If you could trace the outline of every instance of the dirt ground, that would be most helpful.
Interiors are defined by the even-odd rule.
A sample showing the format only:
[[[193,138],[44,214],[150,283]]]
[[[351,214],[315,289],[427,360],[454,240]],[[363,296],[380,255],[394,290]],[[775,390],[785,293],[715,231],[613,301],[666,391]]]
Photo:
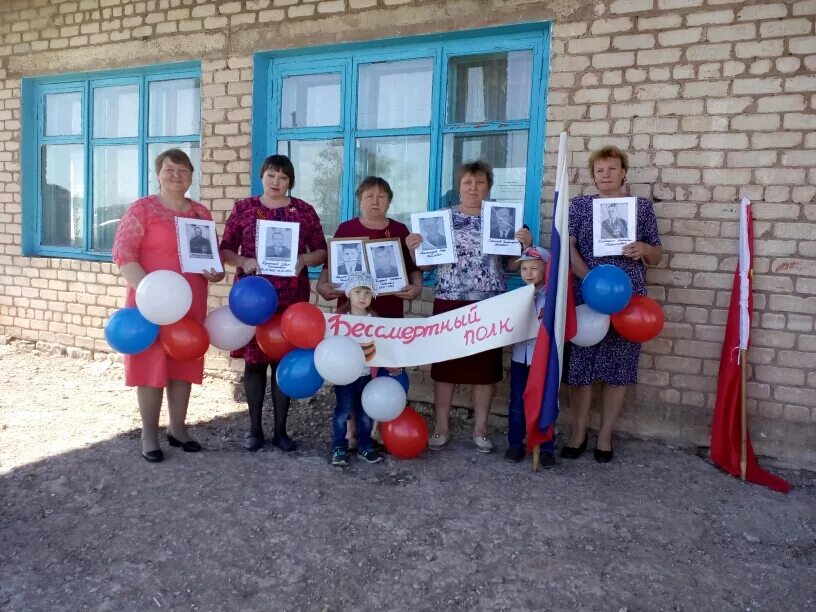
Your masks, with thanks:
[[[504,431],[492,431],[499,453],[478,456],[470,444],[466,414],[457,414],[455,442],[445,450],[410,461],[387,460],[378,466],[356,463],[344,470],[328,465],[331,394],[293,405],[291,432],[301,446],[290,456],[270,449],[254,454],[241,450],[246,424],[245,408],[235,382],[208,378],[191,399],[191,432],[208,451],[189,455],[163,444],[166,460],[152,465],[140,459],[135,393],[123,386],[121,366],[110,362],[89,362],[41,353],[25,343],[0,344],[0,610],[628,610],[816,610],[816,474],[784,471],[797,488],[788,496],[739,482],[693,454],[652,442],[618,439],[614,463],[597,465],[590,455],[543,473],[503,461]]]

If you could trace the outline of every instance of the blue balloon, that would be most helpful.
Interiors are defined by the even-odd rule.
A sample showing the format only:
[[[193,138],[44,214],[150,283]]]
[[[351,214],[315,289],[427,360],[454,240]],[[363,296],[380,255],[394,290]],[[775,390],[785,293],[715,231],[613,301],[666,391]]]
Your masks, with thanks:
[[[584,278],[581,289],[585,303],[594,310],[606,314],[614,314],[624,309],[631,299],[633,290],[631,279],[623,270],[614,265],[606,264],[592,269]]]
[[[388,377],[393,378],[399,382],[402,385],[407,395],[409,387],[409,377],[406,370],[402,369],[398,375],[392,376],[386,368],[380,367],[382,368],[378,368],[377,377]]]
[[[278,302],[276,289],[268,280],[260,276],[246,276],[235,283],[229,292],[229,307],[235,317],[244,324],[256,326],[265,323],[275,314]]]
[[[159,326],[149,321],[140,313],[136,307],[126,307],[115,312],[107,321],[104,328],[104,335],[109,345],[116,351],[123,354],[137,354],[149,348],[155,341],[159,332]]]
[[[324,380],[317,371],[314,362],[314,349],[295,348],[288,353],[281,359],[276,371],[276,379],[279,389],[287,396],[300,399],[313,396],[323,384]]]

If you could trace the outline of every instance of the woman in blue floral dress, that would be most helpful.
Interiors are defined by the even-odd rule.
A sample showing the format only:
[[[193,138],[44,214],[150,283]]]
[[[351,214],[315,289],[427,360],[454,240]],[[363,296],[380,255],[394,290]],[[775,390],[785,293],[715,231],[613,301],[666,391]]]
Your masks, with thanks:
[[[433,314],[444,313],[502,293],[506,290],[504,275],[506,257],[482,253],[482,203],[488,196],[493,183],[493,171],[486,162],[478,161],[461,165],[458,172],[460,203],[452,208],[452,228],[456,253],[456,263],[436,266],[436,293],[433,305]],[[495,384],[503,379],[502,349],[498,348],[463,358],[434,363],[430,374],[434,382],[435,430],[429,441],[429,448],[439,451],[449,440],[449,418],[455,384],[471,384],[473,389],[474,425],[473,438],[477,451],[487,453],[492,452],[493,446],[487,436],[487,422]],[[524,227],[514,236],[526,248],[532,244],[532,234]],[[406,244],[413,254],[423,240],[419,234],[411,234],[406,239]],[[518,268],[508,261],[508,269]]]
[[[592,383],[603,382],[602,417],[595,448],[595,460],[606,463],[612,459],[612,435],[615,422],[622,408],[627,388],[637,382],[640,345],[622,338],[611,325],[609,331],[599,344],[587,348],[569,344],[567,381],[570,386],[570,405],[574,421],[569,443],[560,451],[563,458],[577,458],[586,450],[588,420],[591,401]],[[627,154],[616,147],[605,147],[590,155],[589,166],[599,191],[598,196],[578,196],[571,201],[569,213],[569,226],[572,273],[582,280],[592,268],[605,264],[612,264],[622,269],[631,278],[634,294],[646,295],[645,264],[656,265],[661,261],[662,249],[652,202],[644,198],[637,198],[636,240],[623,248],[623,256],[593,257],[593,234],[592,201],[594,197],[621,197],[625,195],[623,188],[628,162]],[[574,283],[576,304],[583,303],[580,281]]]

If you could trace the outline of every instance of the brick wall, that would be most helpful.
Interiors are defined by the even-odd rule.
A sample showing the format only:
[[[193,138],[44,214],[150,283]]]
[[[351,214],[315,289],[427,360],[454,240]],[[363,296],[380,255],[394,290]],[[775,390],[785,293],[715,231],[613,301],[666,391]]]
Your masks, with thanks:
[[[641,362],[641,382],[622,420],[623,429],[699,445],[706,442],[722,337],[737,249],[737,199],[745,194],[755,202],[755,317],[748,393],[757,450],[803,465],[816,465],[811,439],[816,428],[816,202],[816,1],[760,2],[721,0],[627,0],[544,3],[521,0],[461,0],[454,2],[408,0],[268,0],[216,1],[25,0],[5,3],[0,10],[0,332],[89,356],[107,352],[101,331],[106,315],[122,301],[122,284],[111,264],[20,256],[19,96],[21,76],[111,68],[190,59],[202,60],[202,199],[222,222],[235,199],[249,195],[252,57],[254,51],[464,29],[535,20],[554,20],[542,215],[549,216],[558,132],[570,132],[572,194],[593,193],[586,162],[590,150],[609,142],[628,149],[632,164],[629,180],[632,193],[654,199],[666,253],[662,264],[648,272],[649,292],[664,305],[668,323],[660,337],[646,345]],[[429,398],[424,371],[417,371],[414,392],[421,400]],[[207,367],[216,370],[235,368],[223,354],[212,354]],[[211,306],[222,304],[229,286],[221,283],[211,290]],[[428,312],[426,302],[413,305],[416,314]]]

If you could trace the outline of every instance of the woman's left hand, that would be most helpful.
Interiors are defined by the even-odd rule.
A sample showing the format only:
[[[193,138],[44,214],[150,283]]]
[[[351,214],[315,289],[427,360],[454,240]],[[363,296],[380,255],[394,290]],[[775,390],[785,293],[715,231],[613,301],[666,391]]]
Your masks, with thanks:
[[[208,271],[203,271],[202,274],[208,282],[219,282],[224,279],[225,275],[225,271],[217,272],[212,268]]]
[[[420,296],[422,291],[422,287],[418,285],[413,284],[409,284],[404,287],[398,292],[394,294],[395,296],[405,300],[412,300],[416,299]]]
[[[649,254],[652,247],[640,241],[636,241],[626,245],[622,249],[622,254],[626,257],[637,260],[644,260]]]
[[[306,254],[299,254],[297,257],[295,271],[295,276],[299,276],[302,271],[306,265],[305,258]]]
[[[528,228],[522,228],[515,233],[515,239],[522,244],[523,250],[531,246],[533,242],[532,234]]]

